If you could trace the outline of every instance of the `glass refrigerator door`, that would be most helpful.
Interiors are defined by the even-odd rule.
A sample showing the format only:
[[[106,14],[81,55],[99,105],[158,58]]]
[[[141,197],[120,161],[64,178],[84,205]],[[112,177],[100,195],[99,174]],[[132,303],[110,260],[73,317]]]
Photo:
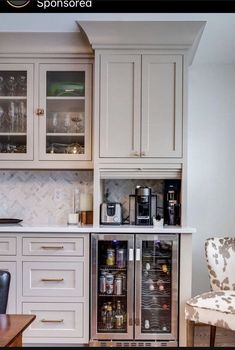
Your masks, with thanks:
[[[134,256],[133,258],[134,239],[132,235],[114,235],[106,234],[100,235],[92,234],[92,305],[91,309],[92,315],[92,323],[91,328],[92,339],[133,339],[133,308],[134,272]]]
[[[177,340],[177,319],[178,297],[177,293],[178,255],[178,235],[167,235],[137,235],[136,242],[136,318],[135,322],[136,326],[136,339],[146,339]]]

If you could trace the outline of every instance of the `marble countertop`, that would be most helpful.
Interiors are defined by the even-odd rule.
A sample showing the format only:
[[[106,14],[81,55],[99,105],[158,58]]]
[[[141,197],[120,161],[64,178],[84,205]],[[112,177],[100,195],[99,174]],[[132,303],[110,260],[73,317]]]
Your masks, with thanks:
[[[119,226],[115,225],[101,225],[103,226],[84,225],[80,226],[76,225],[61,225],[45,226],[35,225],[35,226],[24,224],[0,224],[0,233],[10,232],[19,233],[28,233],[32,232],[43,233],[101,233],[143,233],[147,234],[158,233],[195,233],[196,229],[191,227],[169,226],[160,227],[148,226],[141,226],[123,225]]]

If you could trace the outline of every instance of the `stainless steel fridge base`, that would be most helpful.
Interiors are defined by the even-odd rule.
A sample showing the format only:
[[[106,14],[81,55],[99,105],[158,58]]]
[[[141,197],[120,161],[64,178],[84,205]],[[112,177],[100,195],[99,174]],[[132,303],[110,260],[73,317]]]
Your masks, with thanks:
[[[124,341],[114,340],[116,341],[108,340],[90,340],[89,345],[91,347],[177,347],[178,345],[177,341],[159,341],[161,340],[155,341],[148,341],[140,340],[132,341],[128,341],[122,340]]]

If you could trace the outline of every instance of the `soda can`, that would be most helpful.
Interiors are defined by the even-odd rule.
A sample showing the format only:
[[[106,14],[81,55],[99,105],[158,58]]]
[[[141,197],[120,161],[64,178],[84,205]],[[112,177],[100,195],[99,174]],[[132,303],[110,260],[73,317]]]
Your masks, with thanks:
[[[119,268],[125,268],[126,264],[125,258],[125,254],[124,249],[117,249],[116,254],[116,266]]]
[[[114,294],[117,295],[121,295],[122,293],[122,277],[120,276],[116,276],[115,280],[114,281]]]
[[[106,292],[106,279],[105,275],[101,275],[99,281],[99,288],[100,286],[99,290],[101,294],[107,293]]]
[[[114,286],[114,278],[113,274],[110,273],[106,275],[106,294],[113,294]]]

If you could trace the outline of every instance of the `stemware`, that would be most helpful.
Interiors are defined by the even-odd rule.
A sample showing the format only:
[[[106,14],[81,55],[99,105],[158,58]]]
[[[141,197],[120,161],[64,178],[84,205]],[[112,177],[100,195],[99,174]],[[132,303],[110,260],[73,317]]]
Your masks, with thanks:
[[[11,75],[7,78],[6,82],[6,86],[8,91],[9,96],[14,96],[15,94],[15,90],[17,83],[15,77],[12,75]]]
[[[24,96],[26,95],[27,87],[27,79],[25,75],[20,75],[18,79],[19,95]]]
[[[4,94],[4,86],[5,84],[3,76],[0,76],[0,96],[3,96]]]

